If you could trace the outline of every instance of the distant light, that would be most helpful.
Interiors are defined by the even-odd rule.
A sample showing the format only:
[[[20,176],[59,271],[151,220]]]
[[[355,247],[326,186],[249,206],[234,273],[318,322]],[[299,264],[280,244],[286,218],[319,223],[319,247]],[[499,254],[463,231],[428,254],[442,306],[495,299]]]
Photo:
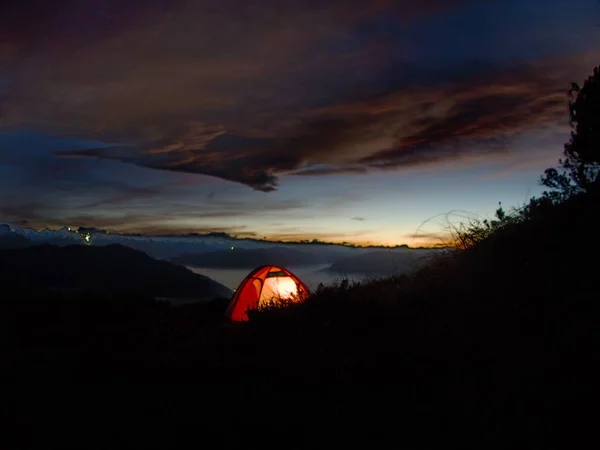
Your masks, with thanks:
[[[232,245],[231,250],[234,250],[234,247]]]
[[[91,236],[90,235],[86,235],[85,238],[86,242],[87,242],[89,243],[91,239]]]
[[[66,230],[71,231],[71,228],[69,227],[66,228],[68,229]]]

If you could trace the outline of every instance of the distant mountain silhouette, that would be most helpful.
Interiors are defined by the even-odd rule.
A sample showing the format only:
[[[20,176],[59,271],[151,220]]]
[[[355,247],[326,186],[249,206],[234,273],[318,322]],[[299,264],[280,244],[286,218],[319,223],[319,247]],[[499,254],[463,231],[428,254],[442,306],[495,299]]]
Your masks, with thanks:
[[[244,249],[222,250],[198,254],[188,254],[173,258],[168,260],[178,264],[202,268],[235,269],[252,268],[267,264],[271,264],[285,266],[306,266],[331,262],[324,255],[317,253],[311,253],[288,248],[278,247],[274,248]]]
[[[25,247],[46,244],[60,246],[74,245],[81,244],[86,244],[81,236],[65,227],[59,230],[52,230],[46,229],[38,231],[13,227],[5,223],[0,223],[0,250],[5,249],[23,248]]]
[[[205,300],[231,296],[232,290],[207,277],[196,274],[185,268],[165,261],[155,260],[144,253],[121,245],[111,245],[99,247],[76,245],[61,247],[49,245],[42,245],[33,247],[0,251],[0,292],[39,291],[47,290],[70,291],[83,291],[99,293],[144,295],[155,298],[189,298]]]
[[[406,273],[423,263],[434,250],[423,250],[408,249],[399,251],[387,250],[374,251],[341,259],[336,262],[325,270],[329,272],[344,273],[358,273],[376,275],[388,275]]]
[[[32,244],[26,237],[16,233],[15,234],[8,224],[0,223],[0,249],[6,249],[23,248]]]

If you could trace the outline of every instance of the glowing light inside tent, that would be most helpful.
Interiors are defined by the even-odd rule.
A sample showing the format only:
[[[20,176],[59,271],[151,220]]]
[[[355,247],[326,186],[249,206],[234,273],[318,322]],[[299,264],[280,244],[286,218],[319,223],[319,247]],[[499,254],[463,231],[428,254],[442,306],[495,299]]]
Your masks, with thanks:
[[[286,276],[284,277],[274,277],[266,278],[264,284],[259,302],[259,306],[265,305],[282,300],[294,300],[298,299],[298,288],[296,282],[290,277]]]
[[[303,302],[310,294],[309,289],[302,281],[289,271],[276,266],[268,265],[257,268],[247,276],[237,289],[230,302],[225,315],[234,322],[245,321],[249,320],[248,311],[273,306],[286,305],[290,302]]]

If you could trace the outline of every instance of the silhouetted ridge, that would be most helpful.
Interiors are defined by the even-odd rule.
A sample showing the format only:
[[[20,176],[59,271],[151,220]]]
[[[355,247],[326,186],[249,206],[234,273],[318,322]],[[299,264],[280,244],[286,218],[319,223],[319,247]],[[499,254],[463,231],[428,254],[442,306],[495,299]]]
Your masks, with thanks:
[[[5,249],[11,249],[24,248],[32,245],[30,241],[26,238],[22,236],[16,235],[0,235],[0,250]]]
[[[184,297],[206,299],[232,295],[230,290],[209,278],[196,274],[183,267],[164,261],[155,260],[141,251],[115,244],[100,247],[77,245],[58,247],[50,245],[43,245],[20,249],[0,251],[0,282],[3,290],[80,290],[96,292],[132,293],[154,297]]]

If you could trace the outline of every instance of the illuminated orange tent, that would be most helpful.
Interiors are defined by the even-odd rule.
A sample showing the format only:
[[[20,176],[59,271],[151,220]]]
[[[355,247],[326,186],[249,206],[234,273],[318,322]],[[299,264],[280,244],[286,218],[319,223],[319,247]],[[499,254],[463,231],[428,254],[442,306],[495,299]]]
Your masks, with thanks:
[[[259,267],[249,274],[240,285],[236,291],[230,302],[225,315],[233,321],[244,321],[248,320],[248,311],[254,309],[284,300],[291,301],[302,301],[309,295],[309,291],[306,285],[296,276],[287,269],[275,266],[270,265]]]

